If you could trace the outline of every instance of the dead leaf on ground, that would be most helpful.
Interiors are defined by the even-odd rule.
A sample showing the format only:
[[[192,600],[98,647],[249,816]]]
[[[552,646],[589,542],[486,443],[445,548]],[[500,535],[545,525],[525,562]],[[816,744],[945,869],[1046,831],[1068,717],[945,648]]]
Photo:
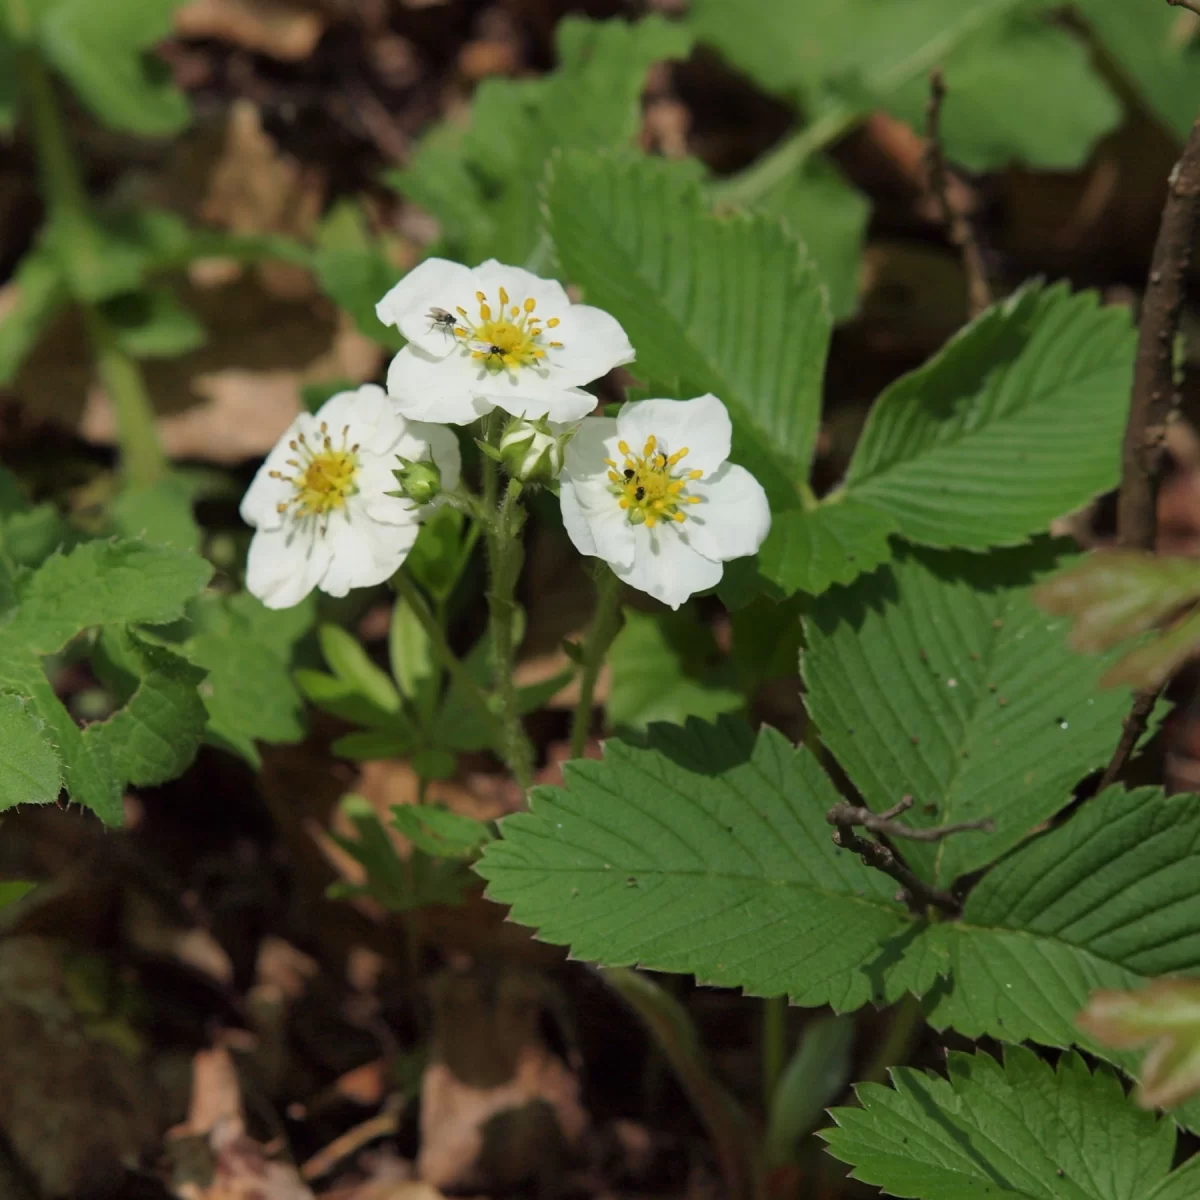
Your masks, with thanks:
[[[284,0],[193,0],[175,12],[175,32],[183,38],[211,38],[228,42],[285,61],[299,61],[310,56],[327,26],[324,17],[309,6]]]

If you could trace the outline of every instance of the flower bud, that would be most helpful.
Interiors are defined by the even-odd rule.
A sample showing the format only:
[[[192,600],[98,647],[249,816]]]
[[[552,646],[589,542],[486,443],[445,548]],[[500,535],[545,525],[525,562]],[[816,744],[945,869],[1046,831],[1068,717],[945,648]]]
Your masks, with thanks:
[[[441,493],[442,481],[441,472],[436,462],[431,459],[416,461],[397,456],[400,468],[392,472],[399,485],[399,493],[389,493],[407,498],[422,506],[430,503]]]
[[[498,447],[501,461],[508,475],[523,482],[544,484],[555,480],[563,469],[564,447],[571,434],[556,435],[543,417],[533,421],[518,418],[510,422],[502,434]]]

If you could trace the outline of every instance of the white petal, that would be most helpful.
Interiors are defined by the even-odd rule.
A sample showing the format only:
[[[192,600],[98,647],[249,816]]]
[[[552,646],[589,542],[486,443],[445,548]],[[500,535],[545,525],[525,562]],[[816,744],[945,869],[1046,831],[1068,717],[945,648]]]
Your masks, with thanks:
[[[571,481],[563,477],[560,488],[560,504],[564,526],[574,545],[584,555],[602,558],[615,567],[628,568],[632,565],[635,549],[635,532],[613,496],[603,489],[598,497],[593,485]]]
[[[473,292],[482,290],[498,315],[498,288],[503,287],[509,295],[510,304],[520,307],[528,297],[535,301],[535,313],[544,321],[557,316],[562,319],[570,305],[570,300],[562,286],[557,280],[542,278],[522,268],[503,264],[491,258],[473,269],[470,304],[459,301],[474,318],[479,307]]]
[[[287,465],[287,460],[295,456],[288,443],[302,433],[308,434],[316,428],[315,418],[305,413],[296,418],[271,451],[256,474],[239,507],[240,516],[246,524],[262,529],[279,529],[285,520],[278,510],[278,504],[291,498],[293,487],[286,481],[270,477],[274,470],[290,476],[294,469]]]
[[[701,503],[684,509],[688,518],[683,527],[692,546],[706,557],[718,562],[755,554],[770,530],[771,514],[765,492],[756,479],[742,467],[727,463],[712,475],[689,486],[691,494],[701,497]]]
[[[489,373],[461,350],[443,359],[436,359],[411,345],[401,350],[392,361],[387,374],[387,391],[396,403],[399,412],[408,419],[445,424],[468,424],[489,412],[494,406],[477,395],[480,380]]]
[[[591,557],[599,557],[599,551],[591,529],[591,524],[577,497],[575,486],[571,481],[563,478],[560,485],[560,509],[565,530],[576,549],[583,555]]]
[[[591,477],[606,479],[609,467],[605,460],[609,458],[616,460],[616,443],[618,439],[618,423],[615,419],[606,417],[592,417],[582,421],[571,440],[567,444],[565,453],[564,470],[567,476],[577,479]]]
[[[330,520],[325,537],[334,552],[318,587],[333,597],[344,597],[351,589],[376,585],[386,580],[403,561],[403,553],[398,557],[387,557],[379,552],[375,531],[387,528],[372,521],[361,505],[354,505]],[[394,530],[402,528],[407,532],[407,527],[390,527]]]
[[[560,325],[544,334],[543,341],[555,340],[563,343],[562,351],[549,350],[561,381],[576,385],[582,385],[598,379],[615,367],[633,361],[636,353],[625,332],[616,319],[602,309],[578,304],[572,306],[562,314]]]
[[[619,433],[635,453],[640,453],[648,437],[655,436],[659,449],[670,455],[686,447],[689,453],[678,469],[700,469],[707,475],[724,463],[730,453],[732,426],[725,406],[717,397],[708,394],[686,401],[652,399],[623,405],[617,417]]]
[[[315,587],[328,566],[332,555],[330,544],[315,534],[315,528],[311,525],[300,527],[290,523],[288,528],[268,531],[259,530],[252,539],[247,559],[246,588],[269,608],[276,609],[291,607],[300,602]]]
[[[580,420],[589,415],[597,406],[597,398],[582,389],[561,386],[553,377],[548,379],[541,377],[529,368],[523,368],[518,372],[507,372],[490,377],[487,384],[488,390],[479,397],[489,408],[498,407],[512,415],[532,419],[544,416],[553,422],[570,424]]]
[[[397,327],[406,339],[436,357],[442,357],[455,347],[455,337],[433,324],[428,310],[435,307],[453,312],[456,305],[464,304],[463,297],[473,298],[472,271],[461,264],[441,258],[428,258],[402,278],[377,304],[376,313],[383,324]]]
[[[372,520],[391,525],[417,524],[418,518],[418,506],[405,497],[390,496],[386,493],[397,491],[400,485],[392,472],[399,466],[394,458],[384,458],[372,455],[363,457],[356,480],[359,489],[358,502]]]
[[[689,545],[675,523],[650,528],[639,527],[634,559],[629,567],[614,566],[615,573],[626,583],[676,609],[693,594],[715,586],[723,575],[723,563],[710,561]]]

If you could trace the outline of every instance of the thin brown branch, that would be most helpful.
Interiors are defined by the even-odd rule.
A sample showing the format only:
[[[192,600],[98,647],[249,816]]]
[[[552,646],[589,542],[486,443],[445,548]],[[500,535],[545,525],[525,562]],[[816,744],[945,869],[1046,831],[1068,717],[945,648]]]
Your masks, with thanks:
[[[835,845],[860,855],[863,863],[888,875],[901,885],[897,897],[919,915],[931,904],[950,915],[958,916],[962,909],[958,899],[950,893],[932,887],[919,878],[892,849],[872,839],[859,837],[850,824],[833,822],[836,807],[827,815],[835,827],[833,838]]]
[[[1157,499],[1165,457],[1167,431],[1179,401],[1174,368],[1174,350],[1200,212],[1200,118],[1194,123],[1182,155],[1170,173],[1167,194],[1142,304],[1130,410],[1124,438],[1122,477],[1117,506],[1118,544],[1124,548],[1155,551],[1157,539]],[[1101,791],[1116,780],[1146,727],[1160,687],[1137,692],[1119,742],[1099,785]],[[1168,2],[1200,12],[1200,1],[1168,0]]]
[[[896,805],[882,813],[877,813],[865,807],[852,805],[842,800],[830,810],[827,818],[831,824],[861,826],[871,832],[921,842],[935,842],[957,833],[976,831],[990,832],[994,830],[994,822],[988,818],[919,829],[893,819],[913,806],[913,798],[907,794]]]
[[[946,86],[940,68],[930,72],[930,95],[926,107],[926,173],[929,190],[933,197],[950,242],[959,249],[967,282],[968,315],[973,318],[989,306],[992,298],[982,254],[971,223],[965,212],[954,204],[952,197],[952,175],[947,165],[941,139],[941,112],[946,93]]]

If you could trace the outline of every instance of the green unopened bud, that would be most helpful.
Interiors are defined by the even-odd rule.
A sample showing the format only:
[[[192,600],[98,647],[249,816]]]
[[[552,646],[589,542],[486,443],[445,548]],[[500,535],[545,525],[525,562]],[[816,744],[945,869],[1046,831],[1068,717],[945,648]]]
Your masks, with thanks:
[[[571,434],[556,435],[543,417],[535,421],[516,419],[510,422],[502,434],[498,447],[501,461],[508,475],[523,482],[546,484],[557,478],[563,468],[564,448]]]
[[[397,456],[400,468],[392,472],[399,485],[399,493],[393,493],[409,499],[419,505],[429,504],[440,494],[442,485],[441,470],[433,459],[415,461]]]

